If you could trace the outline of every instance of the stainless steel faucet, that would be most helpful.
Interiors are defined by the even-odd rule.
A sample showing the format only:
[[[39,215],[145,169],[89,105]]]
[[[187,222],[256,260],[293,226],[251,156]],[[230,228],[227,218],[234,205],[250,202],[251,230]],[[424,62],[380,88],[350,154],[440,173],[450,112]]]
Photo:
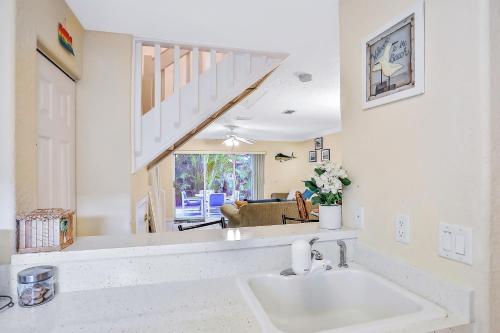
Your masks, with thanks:
[[[343,268],[348,268],[346,257],[347,250],[345,242],[342,240],[338,240],[337,243],[339,245],[340,249],[339,262],[338,267]]]
[[[323,256],[318,250],[312,249],[311,254],[311,259],[322,260],[323,258]],[[309,241],[309,243],[311,246],[312,247],[319,239],[319,237],[315,237]]]

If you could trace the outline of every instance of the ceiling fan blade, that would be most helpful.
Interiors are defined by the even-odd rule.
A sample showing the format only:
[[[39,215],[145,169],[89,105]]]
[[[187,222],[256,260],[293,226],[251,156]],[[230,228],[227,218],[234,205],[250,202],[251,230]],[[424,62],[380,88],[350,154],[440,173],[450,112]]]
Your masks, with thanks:
[[[253,144],[256,142],[253,140],[244,138],[236,136],[234,138],[237,140],[247,144]]]

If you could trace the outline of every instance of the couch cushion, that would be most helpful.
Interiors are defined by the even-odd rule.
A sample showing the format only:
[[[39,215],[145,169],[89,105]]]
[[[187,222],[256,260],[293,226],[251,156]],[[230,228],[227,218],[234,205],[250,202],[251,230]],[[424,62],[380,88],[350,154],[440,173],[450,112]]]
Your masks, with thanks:
[[[286,199],[288,195],[288,193],[272,193],[271,196],[272,199],[279,199],[286,200]]]

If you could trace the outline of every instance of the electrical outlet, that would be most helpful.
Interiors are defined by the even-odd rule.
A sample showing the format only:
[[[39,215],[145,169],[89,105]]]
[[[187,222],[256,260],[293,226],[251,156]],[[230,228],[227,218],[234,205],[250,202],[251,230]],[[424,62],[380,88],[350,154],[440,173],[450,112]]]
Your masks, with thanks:
[[[407,215],[398,215],[396,219],[396,240],[399,242],[407,244],[410,243],[410,217]]]
[[[364,208],[362,207],[358,207],[355,211],[355,220],[356,226],[360,229],[364,229]]]

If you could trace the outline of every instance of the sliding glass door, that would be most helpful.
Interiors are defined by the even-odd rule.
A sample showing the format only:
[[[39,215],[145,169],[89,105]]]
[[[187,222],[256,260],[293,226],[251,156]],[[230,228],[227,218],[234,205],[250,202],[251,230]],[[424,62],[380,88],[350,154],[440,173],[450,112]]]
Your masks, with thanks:
[[[217,218],[221,217],[220,208],[223,204],[232,203],[237,200],[252,199],[255,186],[255,178],[253,168],[253,154],[223,154],[211,153],[209,154],[174,154],[174,178],[176,219],[196,219]]]
[[[204,183],[205,179],[204,174],[204,156],[197,154],[174,154],[174,178],[176,218],[191,218],[195,219],[204,217],[204,201],[202,193],[205,187]]]
[[[223,193],[227,197],[231,197],[234,189],[234,155],[220,154],[206,154],[205,157],[205,167],[206,171],[205,184],[205,189],[212,192],[219,193]]]

